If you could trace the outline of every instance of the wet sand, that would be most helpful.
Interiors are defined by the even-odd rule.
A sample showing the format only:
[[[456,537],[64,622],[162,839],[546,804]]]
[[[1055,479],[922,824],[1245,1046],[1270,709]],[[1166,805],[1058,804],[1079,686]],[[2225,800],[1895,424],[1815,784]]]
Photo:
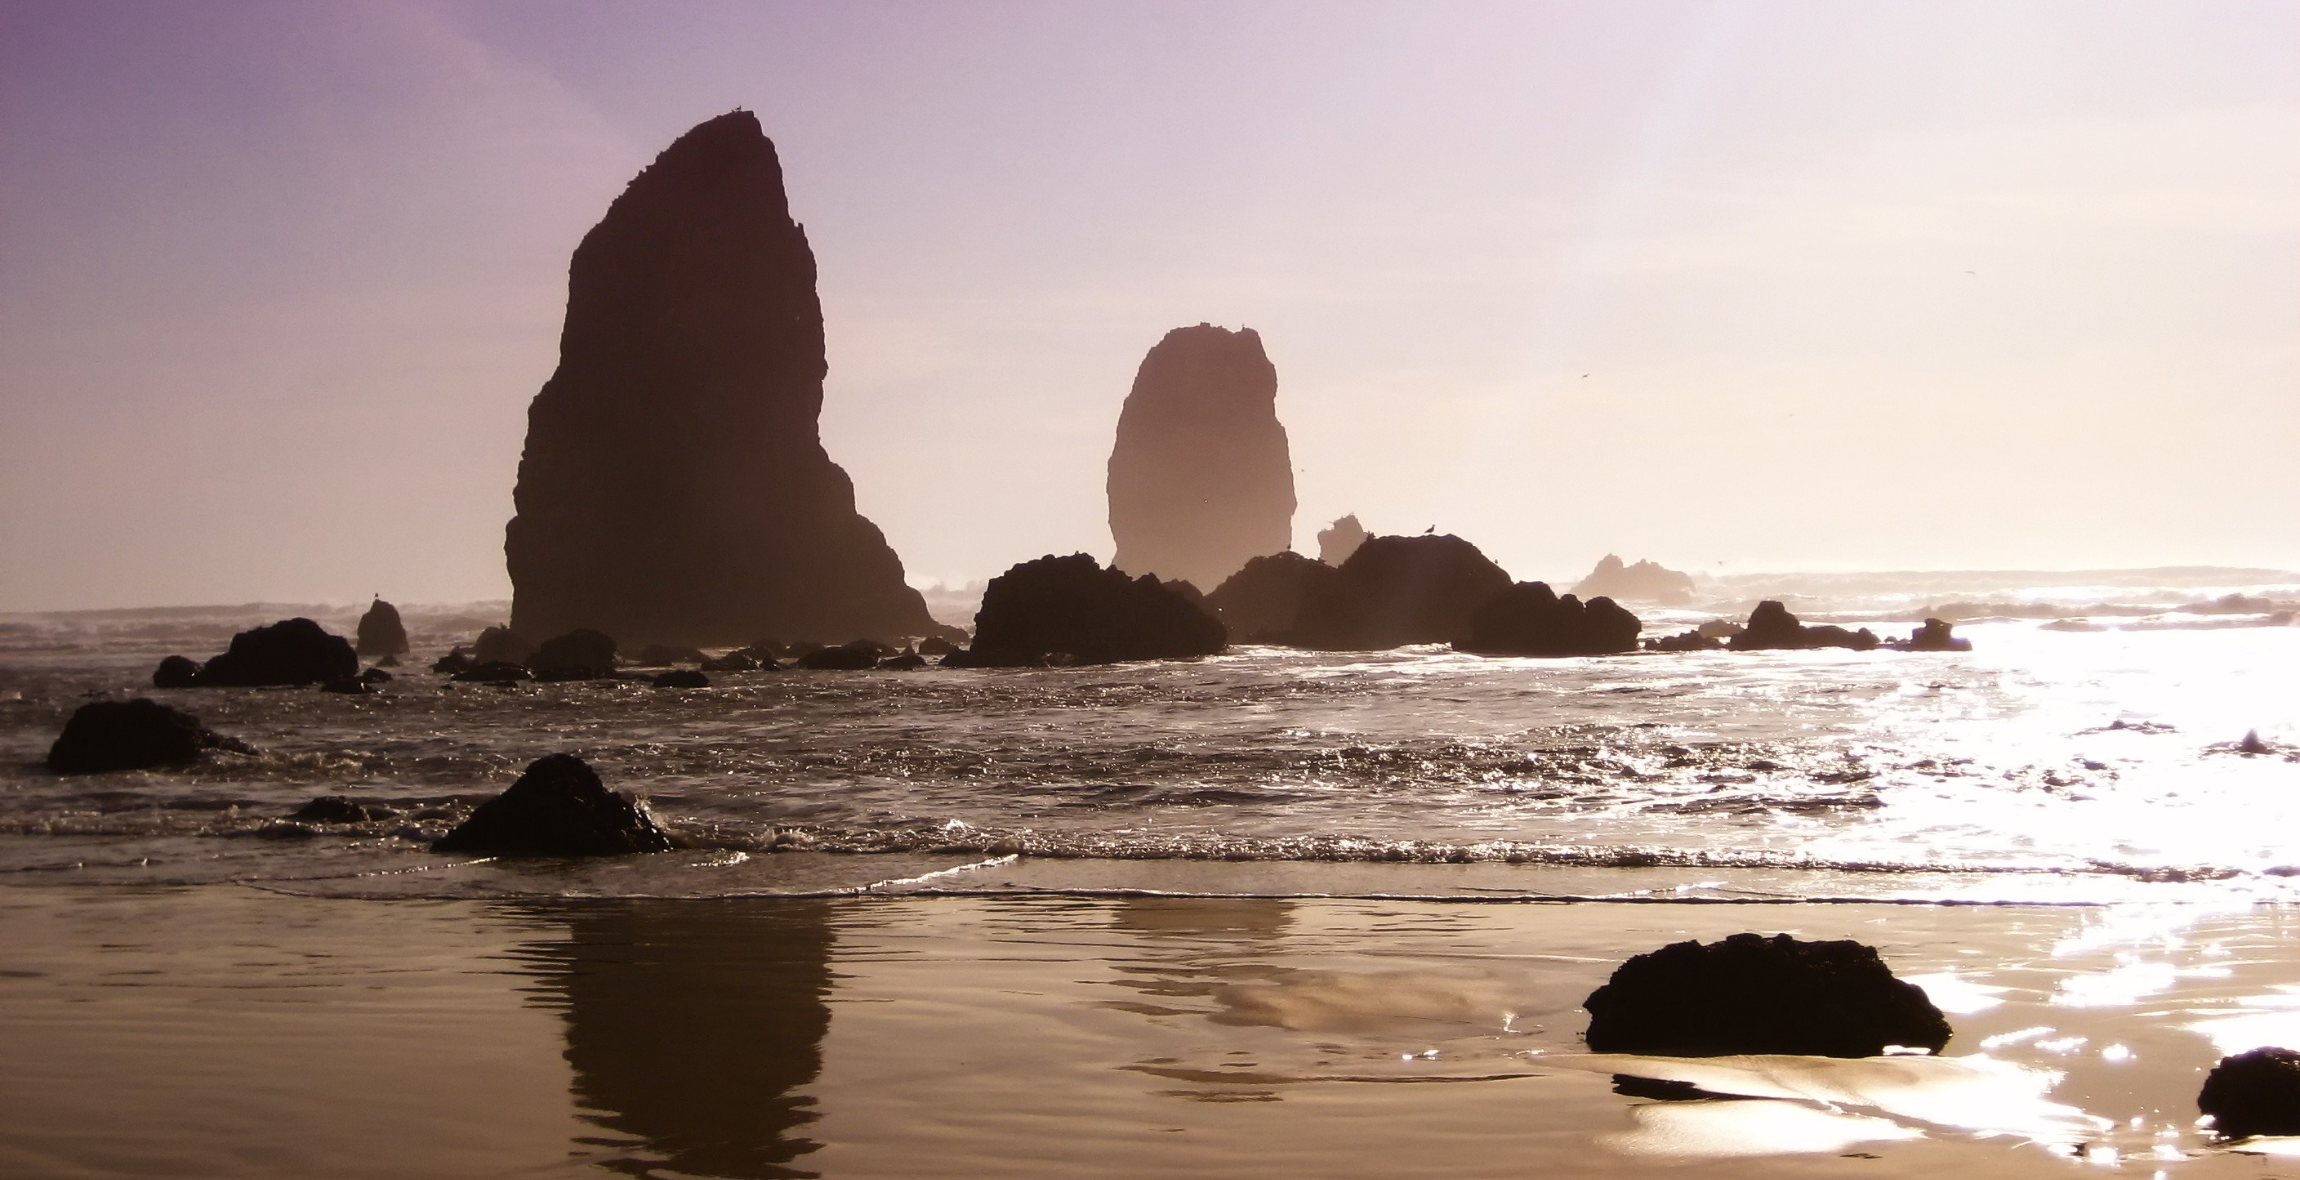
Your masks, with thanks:
[[[293,897],[236,886],[149,889],[0,887],[0,1174],[11,1176],[1165,1176],[1831,1176],[2117,1174],[2300,1176],[2300,1161],[2220,1151],[2193,1125],[2195,1088],[2220,1052],[2300,1040],[2300,964],[2292,915],[2278,908],[1528,903],[1172,898],[953,897],[454,902]],[[1580,1061],[1581,999],[1624,957],[1679,939],[1748,930],[1864,939],[1936,994],[1958,1030],[1945,1061],[1644,1063],[1783,1098],[1658,1103],[1613,1092],[1614,1060]]]

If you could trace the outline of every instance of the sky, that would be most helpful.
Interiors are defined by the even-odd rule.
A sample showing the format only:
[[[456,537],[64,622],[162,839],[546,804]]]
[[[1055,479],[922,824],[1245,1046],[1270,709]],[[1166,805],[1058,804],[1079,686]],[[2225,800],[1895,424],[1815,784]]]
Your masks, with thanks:
[[[1044,552],[1111,554],[1102,480],[1119,408],[1142,354],[1170,328],[1203,321],[1258,330],[1274,363],[1297,472],[1296,548],[1344,512],[1379,532],[1458,532],[1521,578],[1573,581],[1607,551],[1697,572],[1808,569],[2071,569],[2213,563],[2300,569],[2300,2],[1893,2],[1221,3],[127,3],[0,1],[0,611],[264,601],[464,601],[508,597],[501,547],[528,403],[555,366],[569,252],[631,176],[688,126],[738,106],[760,114],[818,258],[830,353],[822,438],[919,585],[979,580]]]

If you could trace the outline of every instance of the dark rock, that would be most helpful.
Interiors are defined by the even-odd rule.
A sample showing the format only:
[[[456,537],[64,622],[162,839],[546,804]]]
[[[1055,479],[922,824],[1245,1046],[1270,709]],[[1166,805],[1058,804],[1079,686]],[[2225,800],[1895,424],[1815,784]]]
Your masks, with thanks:
[[[361,671],[350,641],[325,631],[319,624],[307,618],[293,618],[235,634],[227,651],[207,661],[198,679],[199,684],[215,686],[263,686],[313,684],[356,678]]]
[[[475,663],[484,664],[497,662],[524,664],[535,654],[536,646],[506,626],[496,626],[483,629],[473,643],[470,654]]]
[[[1337,519],[1327,528],[1319,531],[1317,538],[1320,548],[1319,559],[1322,563],[1337,568],[1346,562],[1370,536],[1352,513]]]
[[[371,684],[388,683],[393,679],[393,675],[379,666],[369,668],[361,674],[360,680]]]
[[[1722,650],[1725,646],[1723,639],[1706,635],[1699,629],[1693,629],[1674,635],[1647,639],[1644,644],[1647,650],[1665,652],[1680,652],[1714,650]]]
[[[1742,632],[1729,642],[1733,650],[1807,649],[1829,647],[1839,647],[1867,651],[1879,646],[1877,637],[1865,627],[1855,632],[1832,625],[1805,626],[1778,601],[1766,600],[1758,604]]]
[[[2233,747],[2237,752],[2247,755],[2269,754],[2274,752],[2274,748],[2260,738],[2255,730],[2248,730],[2245,736]]]
[[[330,824],[364,823],[379,816],[372,815],[368,808],[343,795],[323,795],[315,798],[288,818],[304,822]],[[382,808],[386,816],[396,814]]]
[[[759,638],[753,640],[745,647],[738,650],[763,662],[770,662],[794,656],[801,653],[793,650],[775,638]],[[806,645],[809,650],[823,646],[818,643]]]
[[[1303,646],[1334,650],[1380,650],[1409,644],[1450,643],[1470,639],[1472,615],[1488,600],[1512,585],[1509,575],[1466,540],[1450,535],[1378,536],[1367,541],[1339,568],[1338,576],[1317,587],[1305,598],[1295,641]]]
[[[1064,653],[1079,663],[1194,657],[1218,653],[1228,639],[1221,622],[1151,575],[1131,579],[1117,569],[1104,569],[1088,554],[1049,556],[1014,566],[987,584],[972,647],[944,658],[950,666],[1032,666],[1047,663],[1051,654]]]
[[[755,670],[759,667],[758,661],[741,651],[735,651],[723,656],[705,660],[699,667],[705,672],[743,672]]]
[[[1927,618],[1908,640],[1888,645],[1898,650],[1907,651],[1958,652],[1971,650],[1971,640],[1953,637],[1951,624],[1938,618]]]
[[[694,648],[675,645],[651,644],[641,650],[637,663],[643,666],[660,666],[684,663],[700,664],[708,658],[704,653]]]
[[[915,650],[906,652],[880,660],[877,666],[884,670],[912,670],[927,666],[927,660]]]
[[[432,664],[431,671],[440,674],[452,674],[465,671],[475,666],[476,661],[458,645]]]
[[[676,669],[653,676],[650,682],[654,687],[683,689],[704,688],[710,687],[711,683],[707,675],[702,671],[690,669]]]
[[[2266,1047],[2222,1058],[2206,1078],[2197,1100],[2201,1112],[2212,1117],[2217,1134],[2232,1139],[2261,1135],[2300,1135],[2300,1053],[2280,1047]]]
[[[394,606],[376,596],[357,625],[355,651],[360,656],[392,656],[410,650],[407,634],[398,611]]]
[[[500,661],[476,664],[452,676],[455,681],[466,682],[501,683],[536,679],[534,674],[523,665]]]
[[[1275,412],[1276,375],[1257,333],[1247,328],[1234,332],[1205,323],[1171,331],[1145,356],[1122,408],[1108,470],[1109,521],[1116,548],[1113,567],[1133,575],[1151,574],[1203,586],[1217,586],[1252,558],[1287,549],[1296,502],[1287,435]]]
[[[1683,605],[1692,601],[1696,587],[1689,575],[1668,569],[1648,560],[1641,560],[1633,565],[1625,565],[1617,555],[1607,554],[1571,592],[1586,601],[1594,596],[1675,606]]]
[[[1303,603],[1318,588],[1322,588],[1340,575],[1332,566],[1290,551],[1254,558],[1206,597],[1235,641],[1251,643],[1288,643],[1295,631]]]
[[[371,683],[361,678],[354,677],[330,681],[321,686],[321,691],[331,693],[350,695],[365,695],[374,692]]]
[[[874,668],[891,650],[876,642],[867,640],[858,640],[835,647],[822,647],[806,652],[795,661],[799,668],[814,670],[860,670]]]
[[[663,642],[718,646],[761,633],[894,636],[942,633],[877,527],[856,511],[851,480],[823,451],[818,430],[826,366],[815,257],[787,205],[779,159],[754,114],[735,110],[684,133],[630,183],[573,253],[559,367],[533,401],[505,549],[514,592],[512,626],[524,635],[553,634],[580,627]]]
[[[1896,979],[1874,949],[1855,941],[1805,941],[1783,934],[1771,938],[1744,932],[1707,945],[1688,940],[1628,960],[1584,1002],[1592,1017],[1585,1039],[1593,1052],[1678,1056],[1777,1054],[1859,1057],[1882,1055],[1889,1044],[1938,1052],[1952,1036],[1947,1020],[1918,986]]]
[[[186,688],[196,686],[201,667],[195,661],[180,655],[172,655],[163,659],[153,675],[152,682],[156,688]]]
[[[673,845],[668,835],[657,825],[645,805],[620,792],[609,792],[589,765],[573,755],[556,754],[535,761],[507,791],[481,804],[467,820],[432,845],[434,851],[545,856],[613,855],[669,850]]]
[[[1571,593],[1559,598],[1545,582],[1518,583],[1492,596],[1472,614],[1469,640],[1460,649],[1480,654],[1527,656],[1585,656],[1635,651],[1641,624],[1637,617],[1604,596],[1584,602]]]
[[[139,698],[124,702],[98,701],[79,706],[51,747],[46,761],[49,768],[60,773],[83,773],[177,765],[194,761],[211,749],[249,754],[256,752],[245,743],[218,735],[204,728],[194,716],[147,699]]]
[[[916,648],[917,653],[923,656],[935,657],[944,656],[959,649],[960,645],[940,636],[928,636],[920,641]]]
[[[601,632],[586,628],[580,628],[542,642],[528,662],[540,680],[596,679],[610,675],[615,669],[616,644],[613,638]]]

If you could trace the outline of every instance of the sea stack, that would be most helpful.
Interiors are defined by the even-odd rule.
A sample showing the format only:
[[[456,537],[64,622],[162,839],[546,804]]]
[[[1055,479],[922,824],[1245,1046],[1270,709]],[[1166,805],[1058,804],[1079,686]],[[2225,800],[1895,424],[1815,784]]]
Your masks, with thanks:
[[[832,640],[941,634],[880,531],[856,511],[850,478],[825,454],[817,430],[827,364],[814,258],[802,227],[791,220],[776,152],[752,113],[736,110],[687,131],[632,181],[573,253],[559,367],[532,402],[505,548],[514,591],[512,629],[530,640],[588,627],[635,646],[656,642],[703,646],[742,643],[759,634]]]
[[[1276,375],[1257,333],[1202,324],[1171,331],[1145,356],[1122,410],[1108,470],[1109,523],[1117,548],[1112,564],[1130,575],[1184,580],[1205,591],[1218,586],[1251,559],[1288,550],[1296,501],[1287,435],[1275,412]]]

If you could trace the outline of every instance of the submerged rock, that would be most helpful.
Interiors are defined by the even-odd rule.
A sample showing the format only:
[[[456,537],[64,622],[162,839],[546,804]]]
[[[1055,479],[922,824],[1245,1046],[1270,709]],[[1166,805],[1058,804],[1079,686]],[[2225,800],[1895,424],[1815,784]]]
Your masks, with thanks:
[[[1337,568],[1346,562],[1370,536],[1353,513],[1337,519],[1317,534],[1320,562]]]
[[[1340,575],[1332,566],[1289,551],[1250,560],[1206,598],[1235,641],[1251,643],[1291,643],[1305,600]]]
[[[353,801],[347,796],[337,794],[316,797],[287,818],[308,823],[339,824],[362,823],[373,819],[394,817],[399,813],[389,808],[371,808]]]
[[[206,686],[264,686],[318,684],[357,678],[361,668],[350,641],[329,633],[312,619],[298,617],[237,633],[226,652],[207,661],[196,682]]]
[[[473,665],[453,675],[452,679],[459,682],[504,683],[533,680],[536,676],[523,665],[501,661],[494,661]]]
[[[1663,567],[1649,560],[1641,560],[1632,565],[1625,565],[1617,555],[1609,554],[1600,560],[1592,572],[1573,588],[1572,593],[1586,601],[1594,596],[1675,606],[1691,603],[1695,590],[1694,583],[1689,575]]]
[[[355,653],[362,656],[390,657],[410,650],[407,634],[397,608],[377,596],[359,621],[356,630]]]
[[[1972,650],[1971,640],[1953,637],[1951,624],[1938,618],[1928,618],[1907,640],[1889,644],[1897,650],[1908,651],[1960,652]]]
[[[593,679],[609,676],[614,671],[617,646],[613,638],[601,632],[586,628],[579,628],[543,642],[527,663],[539,679],[554,680]]]
[[[875,668],[881,659],[893,654],[892,649],[872,640],[864,639],[833,647],[821,647],[804,653],[795,661],[799,668],[813,670],[862,670]]]
[[[743,672],[755,670],[759,667],[759,662],[751,656],[741,651],[735,651],[722,656],[705,660],[699,667],[704,672]]]
[[[148,699],[138,698],[124,702],[102,701],[88,703],[77,708],[47,754],[46,765],[58,773],[86,773],[176,765],[193,762],[212,749],[249,754],[256,752],[243,742],[220,736],[202,726],[196,717]]]
[[[555,754],[533,762],[509,790],[481,804],[467,820],[432,845],[434,851],[544,856],[590,856],[665,851],[674,845],[643,804],[623,793],[609,791],[589,765],[573,755]]]
[[[493,626],[482,630],[471,645],[470,656],[477,664],[506,663],[524,664],[535,654],[536,646],[506,626]]]
[[[2300,1135],[2300,1053],[2280,1047],[2266,1047],[2222,1058],[2205,1079],[2197,1100],[2201,1112],[2212,1117],[2217,1134],[2231,1139],[2262,1135]]]
[[[1486,655],[1546,656],[1583,656],[1635,651],[1641,624],[1637,617],[1604,596],[1582,602],[1573,595],[1557,596],[1545,582],[1516,583],[1488,599],[1472,616],[1470,636],[1460,649]]]
[[[1117,547],[1112,566],[1129,574],[1184,580],[1198,587],[1217,586],[1251,559],[1288,548],[1296,503],[1287,435],[1275,412],[1276,375],[1257,333],[1203,324],[1170,331],[1145,355],[1123,406],[1108,467],[1109,524]]]
[[[877,666],[883,670],[912,670],[925,667],[928,661],[914,649],[880,660]]]
[[[459,646],[452,649],[432,664],[431,671],[438,674],[453,674],[468,670],[477,662],[463,648]]]
[[[856,510],[852,482],[822,449],[818,427],[826,365],[815,257],[787,202],[779,158],[753,113],[738,110],[704,122],[678,138],[619,195],[573,253],[559,367],[532,402],[505,547],[513,591],[512,626],[532,636],[590,627],[628,638],[708,646],[735,643],[769,630],[788,635],[887,636],[942,633],[878,528]]]
[[[1065,557],[1049,556],[1016,565],[988,582],[972,647],[944,658],[950,666],[1029,666],[1051,663],[1056,656],[1068,657],[1068,662],[1093,664],[1132,660],[1187,658],[1219,653],[1228,642],[1222,622],[1149,574],[1133,579],[1116,569],[1106,569],[1085,553]]]
[[[1450,535],[1382,536],[1369,539],[1341,566],[1336,577],[1314,587],[1306,597],[1296,630],[1299,645],[1331,650],[1378,650],[1413,644],[1462,642],[1471,639],[1471,618],[1480,606],[1513,584],[1508,574],[1465,539]]]
[[[654,687],[661,688],[694,689],[710,687],[711,681],[703,671],[692,669],[676,669],[656,675],[649,681]]]
[[[200,664],[182,655],[171,655],[163,659],[151,678],[153,686],[159,688],[188,688],[197,685],[200,672]]]
[[[1584,1002],[1592,1018],[1585,1038],[1592,1052],[1677,1056],[1785,1054],[1849,1057],[1879,1056],[1891,1045],[1938,1052],[1951,1038],[1949,1023],[1920,987],[1895,978],[1874,948],[1851,940],[1804,941],[1782,933],[1769,938],[1746,932],[1707,945],[1688,939],[1630,959]]]
[[[1805,626],[1778,601],[1765,599],[1755,608],[1742,632],[1731,639],[1729,646],[1735,650],[1769,650],[1838,647],[1864,651],[1874,649],[1880,641],[1867,627],[1852,631],[1833,625]]]
[[[1678,634],[1647,639],[1644,644],[1646,650],[1662,652],[1685,652],[1725,649],[1724,639],[1704,634],[1698,627]]]

